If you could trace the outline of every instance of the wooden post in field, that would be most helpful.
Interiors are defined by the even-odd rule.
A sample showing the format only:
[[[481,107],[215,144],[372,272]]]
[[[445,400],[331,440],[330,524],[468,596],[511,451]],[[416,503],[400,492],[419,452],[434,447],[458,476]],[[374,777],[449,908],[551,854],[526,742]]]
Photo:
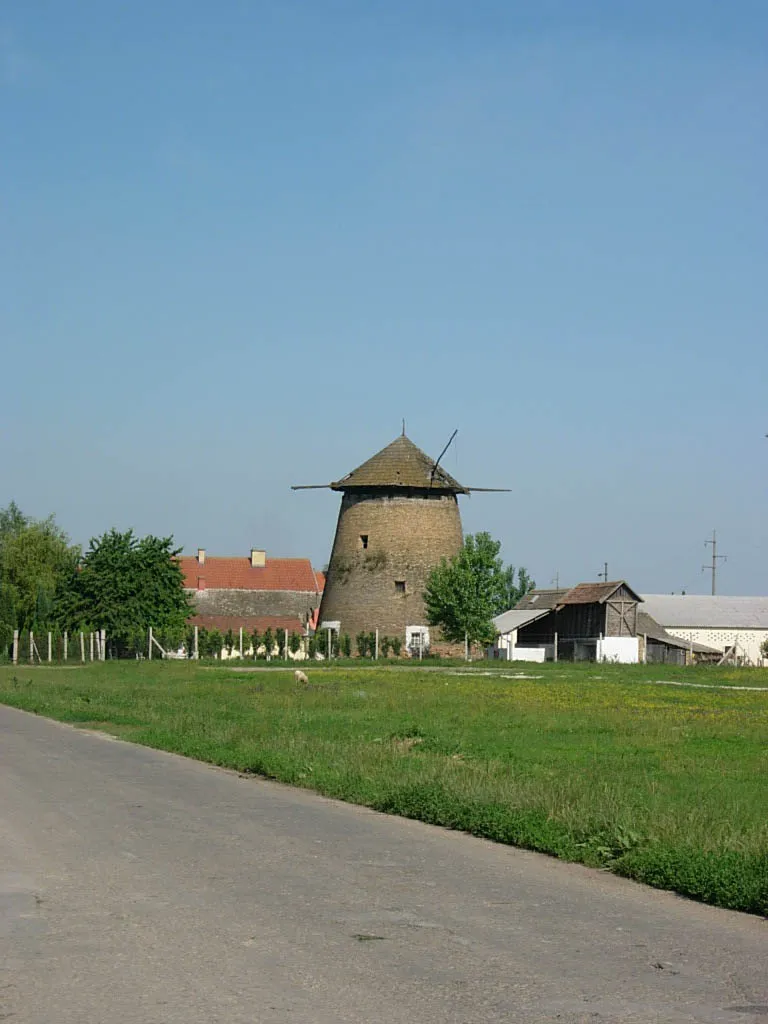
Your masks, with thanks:
[[[468,635],[467,631],[465,631],[465,661],[469,661],[469,652]]]
[[[558,662],[558,653],[559,655],[558,646],[558,633],[559,632],[555,631],[554,636],[554,649],[553,654],[554,658],[554,662]]]
[[[287,627],[284,631],[284,657],[287,662],[289,659],[289,635]]]
[[[327,655],[329,662],[331,658],[331,631],[329,627],[327,630]]]
[[[151,625],[148,630],[148,660],[152,661],[153,631]]]
[[[239,654],[241,661],[243,657],[243,627],[241,626],[239,630]]]
[[[47,659],[50,664],[52,661],[52,632],[48,630],[48,638]]]
[[[30,664],[34,664],[34,636],[33,631],[29,631],[29,658]]]
[[[12,657],[14,666],[18,664],[19,638],[19,630],[14,628],[13,635],[13,655]]]
[[[375,660],[378,660],[379,652],[379,631],[378,626],[375,631]]]
[[[643,663],[647,665],[647,648],[648,640],[647,633],[643,633]]]
[[[101,660],[104,661],[106,660],[106,631],[103,627],[101,630]]]
[[[86,658],[85,657],[85,653],[84,632],[80,630],[80,642],[81,662],[85,662]]]
[[[93,662],[94,660],[94,633],[92,630],[89,635],[89,645],[90,661]]]
[[[199,633],[198,635],[199,628],[196,624],[194,627],[194,660],[199,660]]]
[[[67,631],[64,631],[63,638],[63,659],[66,663],[68,656],[68,635]]]

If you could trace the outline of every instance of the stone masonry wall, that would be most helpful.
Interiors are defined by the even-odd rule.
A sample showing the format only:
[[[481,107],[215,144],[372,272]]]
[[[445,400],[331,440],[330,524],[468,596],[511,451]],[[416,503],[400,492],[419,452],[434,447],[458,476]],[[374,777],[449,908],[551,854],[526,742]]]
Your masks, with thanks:
[[[255,616],[295,616],[304,620],[309,612],[318,607],[321,595],[302,591],[250,590],[220,589],[211,588],[204,590],[188,590],[187,593],[193,598],[196,614],[209,615],[246,617]]]
[[[353,639],[358,632],[379,629],[381,635],[399,636],[405,641],[406,626],[427,624],[422,595],[429,572],[443,559],[459,553],[463,540],[457,497],[453,494],[425,491],[387,494],[346,492],[343,497],[320,612],[320,621],[340,621],[342,634],[347,632]],[[398,583],[405,584],[404,592],[398,587]],[[366,548],[361,539],[368,537]]]

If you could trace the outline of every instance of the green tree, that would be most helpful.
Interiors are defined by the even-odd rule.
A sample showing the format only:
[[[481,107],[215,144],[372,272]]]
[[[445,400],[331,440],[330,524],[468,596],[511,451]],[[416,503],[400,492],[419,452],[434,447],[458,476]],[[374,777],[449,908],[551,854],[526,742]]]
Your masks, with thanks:
[[[0,622],[6,629],[35,630],[53,629],[57,622],[59,607],[73,580],[80,555],[80,548],[71,545],[67,536],[56,524],[53,515],[43,520],[34,520],[23,515],[16,504],[12,502],[7,508],[0,511]]]
[[[251,635],[252,655],[255,660],[258,656],[258,652],[262,642],[261,637],[257,629],[254,629]]]
[[[224,635],[224,646],[226,649],[228,654],[231,655],[235,647],[235,639],[233,631],[230,627]]]
[[[355,641],[358,657],[365,658],[368,652],[368,635],[361,631],[355,636]]]
[[[449,561],[444,559],[429,575],[424,597],[429,625],[440,626],[446,639],[452,642],[462,642],[466,639],[472,644],[486,645],[494,641],[495,631],[492,619],[504,597],[505,579],[503,564],[499,554],[501,545],[485,532],[466,536],[462,550]]]
[[[223,637],[221,633],[217,628],[214,628],[209,631],[207,638],[209,656],[216,658],[220,658],[223,645]]]
[[[383,659],[388,658],[392,643],[388,636],[383,636],[380,640],[380,653]]]
[[[266,628],[262,641],[265,647],[265,657],[269,660],[272,656],[275,644],[274,635],[271,626]]]
[[[503,590],[494,610],[494,615],[498,615],[515,607],[522,598],[536,586],[535,581],[531,578],[526,569],[522,567],[518,568],[510,565],[503,569]]]
[[[289,644],[289,650],[294,656],[298,653],[301,647],[301,636],[295,631],[290,633]]]
[[[401,653],[403,640],[400,636],[396,636],[390,639],[393,654],[395,658],[399,658]]]
[[[184,579],[178,561],[179,549],[174,549],[172,539],[149,536],[139,539],[129,530],[122,533],[114,529],[92,540],[78,572],[74,574],[63,608],[63,616],[68,629],[104,628],[113,653],[124,654],[144,647],[148,628],[152,627],[160,643],[173,646],[183,639],[191,607],[184,589]]]
[[[350,658],[351,656],[352,645],[350,635],[345,633],[341,636],[340,643],[340,648],[342,653],[345,658]]]

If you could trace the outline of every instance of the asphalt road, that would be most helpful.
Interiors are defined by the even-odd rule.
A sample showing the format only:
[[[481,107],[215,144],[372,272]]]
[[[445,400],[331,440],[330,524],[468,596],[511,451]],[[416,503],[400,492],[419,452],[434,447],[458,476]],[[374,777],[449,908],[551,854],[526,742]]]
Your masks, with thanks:
[[[486,1022],[637,1022],[658,1024],[768,1022],[768,925],[765,921],[696,904],[594,871],[343,804],[0,708],[0,1019],[17,1024],[96,1024],[249,1022],[463,1024]]]

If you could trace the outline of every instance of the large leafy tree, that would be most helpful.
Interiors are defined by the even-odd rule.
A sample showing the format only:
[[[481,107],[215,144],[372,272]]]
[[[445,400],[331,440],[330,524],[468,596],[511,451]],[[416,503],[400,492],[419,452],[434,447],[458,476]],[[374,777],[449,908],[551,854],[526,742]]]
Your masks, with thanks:
[[[494,611],[495,616],[515,607],[520,600],[531,590],[535,588],[535,582],[524,567],[517,568],[511,565],[504,568],[503,573],[503,589]]]
[[[144,646],[148,628],[152,627],[160,642],[175,644],[184,638],[186,621],[191,611],[178,558],[181,549],[174,549],[172,537],[160,538],[149,535],[140,539],[130,530],[123,532],[113,529],[90,542],[68,597],[65,614],[69,628],[104,629],[113,651],[118,654]]]
[[[486,645],[493,642],[496,632],[492,620],[500,609],[504,610],[509,593],[510,577],[499,555],[501,545],[486,532],[466,536],[461,552],[450,560],[445,559],[429,575],[424,597],[429,625],[440,626],[446,639],[452,642],[464,642],[465,638],[472,644]],[[524,570],[524,586],[528,584],[528,577]],[[511,580],[514,585],[514,569]]]
[[[0,629],[3,644],[13,629],[41,631],[50,628],[57,623],[59,606],[73,578],[80,555],[80,549],[70,544],[68,536],[56,525],[53,515],[40,521],[24,515],[15,503],[11,502],[7,508],[0,510]]]

